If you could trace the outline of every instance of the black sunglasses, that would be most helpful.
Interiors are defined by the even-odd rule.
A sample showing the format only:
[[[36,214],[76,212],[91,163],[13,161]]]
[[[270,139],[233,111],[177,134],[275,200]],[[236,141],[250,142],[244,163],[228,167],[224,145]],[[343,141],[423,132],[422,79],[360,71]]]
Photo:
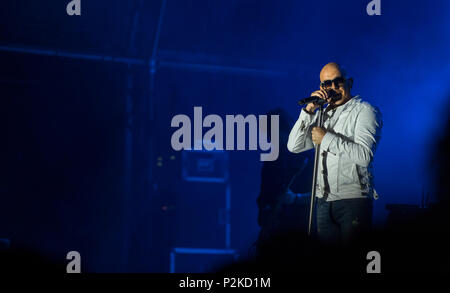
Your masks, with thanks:
[[[325,89],[330,89],[332,87],[332,83],[333,84],[338,88],[342,86],[345,82],[347,80],[343,77],[338,77],[332,80],[328,80],[321,82],[321,87],[323,87]]]

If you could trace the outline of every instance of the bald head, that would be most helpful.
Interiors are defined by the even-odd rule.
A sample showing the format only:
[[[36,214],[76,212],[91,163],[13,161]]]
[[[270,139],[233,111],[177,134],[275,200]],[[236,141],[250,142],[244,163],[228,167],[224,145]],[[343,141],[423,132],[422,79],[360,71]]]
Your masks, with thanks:
[[[339,76],[345,77],[346,75],[345,71],[338,63],[334,62],[330,62],[323,67],[320,73],[320,79],[322,83],[325,80],[331,80]]]
[[[332,89],[342,97],[338,100],[330,103],[334,107],[339,106],[344,104],[351,99],[351,88],[353,84],[353,79],[347,79],[347,75],[344,69],[336,62],[332,62],[325,65],[322,69],[320,73],[320,78],[321,84],[320,86],[321,90],[325,90]],[[328,85],[322,84],[327,81]]]

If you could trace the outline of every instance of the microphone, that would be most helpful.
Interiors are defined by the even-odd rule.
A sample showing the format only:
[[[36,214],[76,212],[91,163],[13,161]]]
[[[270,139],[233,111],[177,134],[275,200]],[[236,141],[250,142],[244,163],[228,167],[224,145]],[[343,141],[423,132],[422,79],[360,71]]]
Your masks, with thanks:
[[[318,96],[313,96],[306,98],[299,101],[298,103],[300,106],[311,103],[315,103],[319,105],[326,103],[326,100],[323,99]],[[337,91],[332,90],[328,91],[328,93],[329,99],[330,97],[332,101],[338,100],[339,97],[340,99],[340,95],[336,92]]]

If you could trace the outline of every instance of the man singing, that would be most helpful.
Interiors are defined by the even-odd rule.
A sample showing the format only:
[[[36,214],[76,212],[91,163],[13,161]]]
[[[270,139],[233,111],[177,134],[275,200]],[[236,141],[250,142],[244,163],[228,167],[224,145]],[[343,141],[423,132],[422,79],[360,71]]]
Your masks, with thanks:
[[[354,80],[347,77],[343,69],[336,63],[329,63],[323,67],[320,73],[320,89],[310,94],[325,100],[328,104],[323,115],[323,127],[314,127],[318,116],[313,112],[319,107],[316,103],[311,103],[301,110],[300,116],[291,130],[287,145],[289,151],[297,153],[312,149],[314,145],[319,145],[320,156],[318,166],[316,190],[317,200],[317,233],[320,240],[327,244],[336,245],[341,244],[345,246],[350,245],[357,235],[370,230],[372,221],[372,199],[377,199],[378,195],[373,187],[372,178],[372,164],[375,150],[380,140],[382,124],[381,114],[377,108],[362,100],[359,95],[351,96],[351,90]]]

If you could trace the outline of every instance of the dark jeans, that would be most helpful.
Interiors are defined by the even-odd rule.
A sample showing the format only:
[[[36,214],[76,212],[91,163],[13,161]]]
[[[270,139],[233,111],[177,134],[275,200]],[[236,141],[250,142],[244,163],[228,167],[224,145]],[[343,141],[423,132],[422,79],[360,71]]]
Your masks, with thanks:
[[[364,198],[346,199],[327,202],[322,198],[317,198],[317,213],[316,217],[317,223],[317,233],[320,241],[327,245],[338,245],[349,246],[360,236],[370,231],[372,223],[372,198]]]

